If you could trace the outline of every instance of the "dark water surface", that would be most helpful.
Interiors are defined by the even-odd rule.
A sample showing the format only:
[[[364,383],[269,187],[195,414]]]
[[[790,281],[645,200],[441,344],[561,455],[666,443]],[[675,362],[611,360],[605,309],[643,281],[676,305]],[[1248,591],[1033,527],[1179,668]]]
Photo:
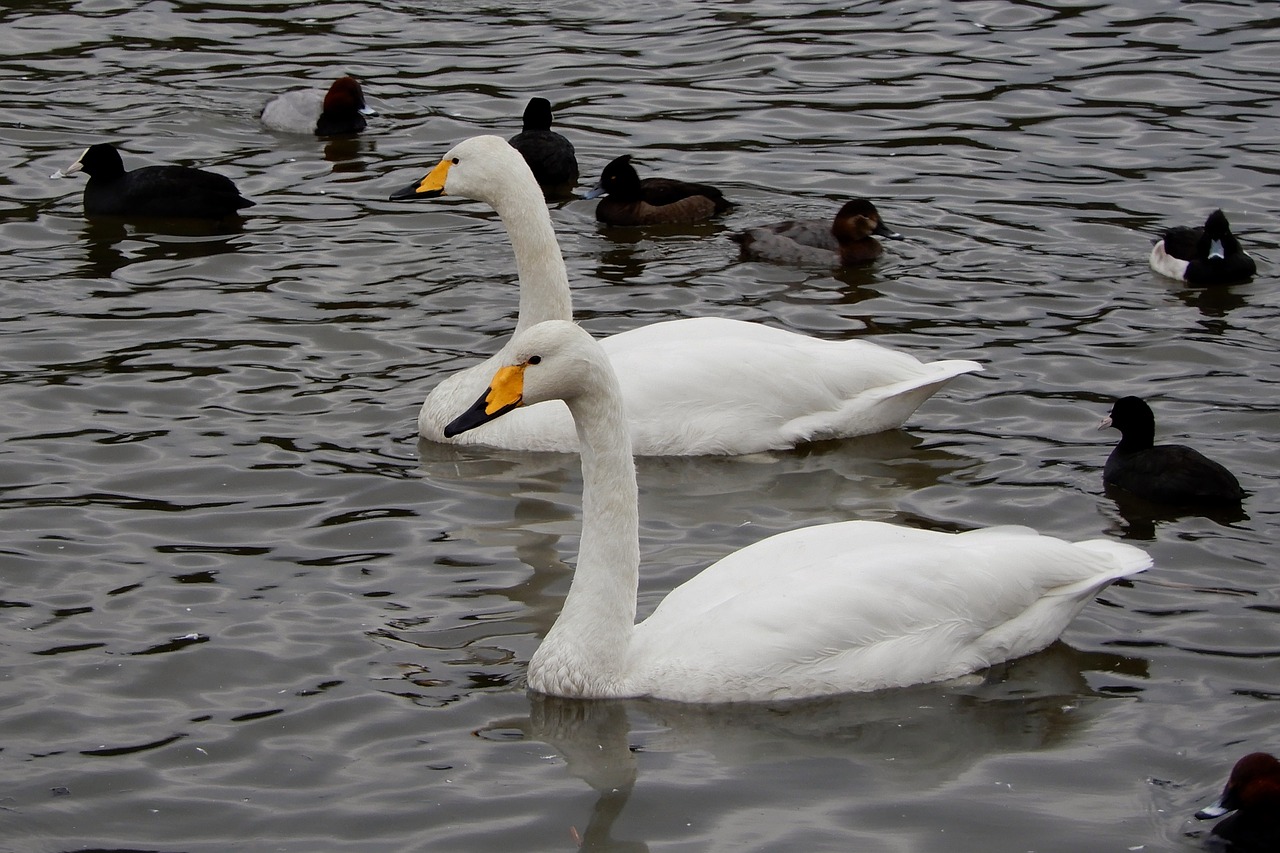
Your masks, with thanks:
[[[412,4],[84,1],[3,6],[0,243],[5,271],[0,336],[0,850],[111,848],[186,851],[595,851],[1197,851],[1207,828],[1188,819],[1243,752],[1280,748],[1280,596],[1277,592],[1280,410],[1276,206],[1280,182],[1280,20],[1271,3],[866,3],[804,2]],[[1123,537],[1151,551],[1157,568],[1102,595],[1049,651],[963,682],[775,709],[702,709],[655,704],[534,701],[522,689],[526,663],[565,595],[578,533],[577,458],[459,451],[416,443],[415,410],[437,378],[495,347],[515,323],[514,263],[498,220],[477,202],[389,203],[387,193],[420,176],[457,140],[481,132],[514,133],[528,96],[549,96],[591,182],[612,157],[631,151],[643,171],[720,184],[738,207],[721,223],[665,235],[601,231],[586,200],[553,207],[582,321],[598,334],[670,317],[718,313],[836,338],[862,334],[928,358],[977,358],[988,371],[957,380],[895,433],[748,459],[642,461],[642,613],[705,563],[766,533],[855,517],[950,529],[1019,522],[1065,538]],[[1250,495],[1241,518],[1151,517],[1102,494],[1100,469],[1115,435],[1093,430],[1116,395],[1151,398],[1163,437],[1191,443],[1237,472]],[[222,235],[84,220],[81,179],[48,180],[88,143],[118,141],[129,166],[177,161],[216,168],[258,202],[240,230]],[[872,268],[838,274],[742,262],[726,232],[772,219],[828,215],[850,196],[867,195],[906,237]],[[1185,288],[1150,273],[1146,253],[1163,224],[1199,221],[1219,205],[1260,262],[1254,281],[1217,292]],[[359,141],[322,142],[265,132],[255,113],[269,94],[347,72],[360,76],[379,115]]]

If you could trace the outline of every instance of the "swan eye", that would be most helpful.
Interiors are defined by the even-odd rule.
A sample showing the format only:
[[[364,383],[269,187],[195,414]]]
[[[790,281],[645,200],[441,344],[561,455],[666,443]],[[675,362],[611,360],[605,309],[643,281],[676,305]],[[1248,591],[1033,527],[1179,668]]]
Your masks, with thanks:
[[[455,157],[451,161],[453,165],[457,165],[459,162],[459,158]]]
[[[527,360],[527,364],[536,365],[540,363],[542,359],[539,355],[534,355]]]

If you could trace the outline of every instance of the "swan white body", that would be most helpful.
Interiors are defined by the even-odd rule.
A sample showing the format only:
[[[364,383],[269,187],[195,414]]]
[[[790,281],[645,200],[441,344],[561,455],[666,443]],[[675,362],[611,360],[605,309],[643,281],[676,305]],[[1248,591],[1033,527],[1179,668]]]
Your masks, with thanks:
[[[1052,642],[1095,594],[1116,579],[1145,570],[1151,561],[1140,549],[1102,539],[1072,544],[1016,526],[953,534],[856,521],[810,527],[774,536],[727,556],[671,592],[647,619],[635,625],[639,562],[636,480],[620,389],[603,349],[573,323],[552,321],[517,334],[486,396],[450,425],[450,432],[470,429],[520,411],[516,406],[563,398],[572,412],[582,447],[583,527],[578,564],[562,612],[529,663],[528,686],[551,695],[590,698],[647,696],[685,702],[775,701],[887,688],[948,679],[1040,650]]]
[[[749,322],[717,318],[695,318],[656,323],[604,339],[602,343],[620,380],[634,451],[638,455],[735,455],[790,447],[809,441],[866,434],[899,427],[916,408],[954,376],[983,369],[976,362],[957,360],[923,363],[912,356],[865,341],[825,341]],[[392,197],[447,194],[482,200],[495,208],[511,236],[520,282],[520,306],[516,332],[548,319],[573,319],[568,277],[541,190],[520,155],[498,136],[469,138],[455,147],[421,183]],[[573,452],[579,447],[571,418],[561,403],[552,400],[459,436],[451,441],[510,449]],[[430,392],[418,416],[419,434],[432,441],[447,441],[443,427],[480,395],[497,367],[508,362],[510,343],[485,362],[449,376]]]

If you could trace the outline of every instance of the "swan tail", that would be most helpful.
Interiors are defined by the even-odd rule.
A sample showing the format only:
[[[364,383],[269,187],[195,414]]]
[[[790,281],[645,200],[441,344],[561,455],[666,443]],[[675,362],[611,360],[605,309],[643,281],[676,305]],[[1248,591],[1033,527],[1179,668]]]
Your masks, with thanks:
[[[1145,571],[1153,565],[1153,560],[1146,552],[1133,546],[1105,539],[1094,539],[1073,543],[1078,547],[1095,553],[1109,555],[1116,568],[1110,573],[1109,581]]]
[[[976,362],[964,360],[945,360],[926,364],[927,371],[908,379],[863,391],[831,411],[817,413],[792,420],[787,432],[792,441],[810,441],[870,434],[900,428],[911,415],[929,398],[955,377],[967,373],[982,371],[983,367]]]

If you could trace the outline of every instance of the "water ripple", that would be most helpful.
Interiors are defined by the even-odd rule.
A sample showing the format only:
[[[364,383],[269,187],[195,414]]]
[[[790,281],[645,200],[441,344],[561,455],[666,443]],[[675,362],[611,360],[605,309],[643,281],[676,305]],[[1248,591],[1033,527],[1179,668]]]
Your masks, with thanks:
[[[1182,822],[1242,749],[1263,748],[1275,727],[1277,360],[1274,209],[1280,148],[1276,19],[1262,3],[1160,1],[1140,7],[999,0],[925,6],[888,3],[472,4],[426,11],[408,2],[235,3],[50,3],[6,8],[0,66],[12,104],[1,129],[0,242],[8,274],[0,319],[0,532],[0,729],[9,769],[3,848],[223,851],[254,842],[279,850],[556,849],[577,835],[589,849],[830,849],[991,850],[993,825],[1012,849],[1191,849],[1202,829]],[[1106,592],[1052,649],[971,682],[766,711],[534,701],[523,694],[524,667],[563,601],[579,532],[580,478],[573,460],[419,445],[413,417],[439,377],[494,350],[515,323],[515,271],[499,221],[477,202],[388,202],[465,135],[515,132],[529,96],[548,96],[591,184],[613,156],[632,152],[642,170],[717,183],[737,205],[723,222],[674,234],[601,230],[580,198],[552,206],[581,322],[598,335],[665,318],[715,313],[830,337],[866,337],[931,358],[977,358],[988,368],[930,400],[902,432],[741,460],[642,460],[642,614],[699,567],[764,535],[803,524],[868,517],[942,530],[1025,522],[1067,538],[1126,537],[1152,552],[1157,570]],[[1102,494],[1099,469],[1115,436],[1094,430],[1113,397],[1139,390],[1154,401],[1163,437],[1192,444],[1237,471],[1251,496],[1239,516],[1153,515]],[[82,218],[83,178],[48,179],[88,144],[114,140],[130,165],[189,162],[230,176],[257,204],[239,228],[151,228]],[[727,233],[762,221],[829,215],[850,196],[866,194],[904,235],[874,267],[833,273],[741,261]],[[1164,225],[1194,223],[1220,204],[1259,262],[1259,277],[1221,292],[1185,288],[1151,274],[1145,256]],[[361,139],[326,143],[265,132],[255,114],[270,93],[356,73],[379,114]]]

